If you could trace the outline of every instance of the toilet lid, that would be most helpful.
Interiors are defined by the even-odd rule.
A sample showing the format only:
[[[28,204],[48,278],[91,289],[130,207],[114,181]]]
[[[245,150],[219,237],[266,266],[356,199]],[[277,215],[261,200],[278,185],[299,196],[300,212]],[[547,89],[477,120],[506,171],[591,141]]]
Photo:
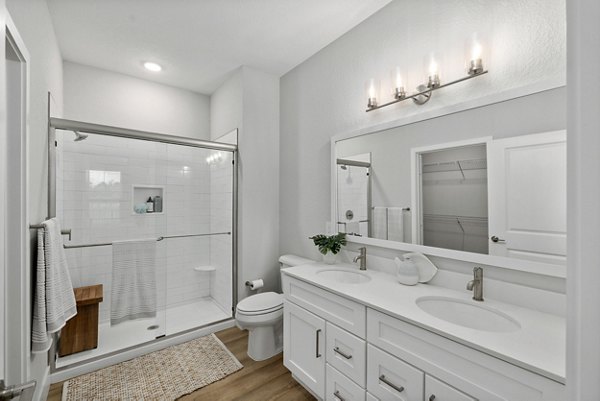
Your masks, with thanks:
[[[238,303],[237,310],[243,312],[257,313],[258,312],[266,313],[275,309],[279,309],[282,307],[284,298],[283,294],[278,294],[274,292],[267,292],[250,296]]]

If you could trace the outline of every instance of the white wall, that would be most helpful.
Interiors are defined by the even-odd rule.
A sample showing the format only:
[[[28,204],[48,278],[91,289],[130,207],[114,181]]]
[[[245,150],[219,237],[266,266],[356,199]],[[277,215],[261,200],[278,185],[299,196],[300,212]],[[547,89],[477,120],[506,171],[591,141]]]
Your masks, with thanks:
[[[565,27],[564,0],[483,2],[460,1],[446,2],[412,0],[393,2],[281,78],[281,178],[280,203],[281,253],[294,253],[319,258],[318,252],[306,237],[325,230],[325,222],[330,220],[330,137],[412,116],[418,120],[420,113],[434,114],[446,107],[493,95],[501,100],[503,90],[537,84],[537,90],[565,84]],[[485,62],[491,71],[488,75],[437,91],[429,103],[420,107],[407,102],[365,114],[366,100],[363,83],[371,76],[386,78],[393,67],[399,63],[409,68],[407,89],[411,90],[425,78],[424,58],[430,50],[445,52],[442,68],[442,80],[462,76],[465,56],[464,43],[474,31],[484,32],[487,52]],[[550,104],[549,115],[563,116],[564,103]],[[520,122],[510,120],[510,126],[517,126]],[[502,121],[493,120],[489,123],[501,125]]]
[[[210,97],[210,139],[214,140],[237,128],[241,131],[243,123],[243,95],[244,91],[243,82],[243,67],[240,67],[231,74],[230,78],[223,83]]]
[[[28,122],[29,136],[29,161],[28,165],[29,173],[29,217],[31,223],[39,223],[47,217],[47,105],[48,91],[52,92],[52,100],[51,109],[54,116],[61,116],[63,103],[62,61],[46,2],[42,0],[6,0],[6,6],[25,44],[30,55],[30,106]],[[46,354],[27,355],[29,363],[27,375],[29,379],[36,379],[38,383],[34,399],[46,399],[43,390],[47,390],[46,383],[49,368]],[[35,249],[35,234],[32,230],[31,249]],[[24,334],[29,345],[30,329]]]
[[[210,139],[210,98],[205,95],[101,69],[65,61],[64,66],[64,80],[65,118],[95,123],[201,139]]]
[[[598,244],[600,233],[600,161],[598,154],[600,147],[600,112],[600,77],[597,73],[600,69],[600,4],[597,0],[569,0],[567,5],[569,48],[568,79],[568,206],[568,280],[567,383],[567,399],[571,401],[597,400],[600,393],[600,344],[599,340],[600,326],[600,315],[597,310],[600,303],[600,248]]]
[[[211,97],[211,138],[215,139],[234,129],[238,128],[238,173],[238,294],[240,300],[251,294],[245,285],[245,281],[260,278],[265,280],[265,291],[276,290],[279,282],[278,256],[279,252],[279,78],[243,65]]]
[[[247,67],[243,67],[244,90],[243,95],[243,126],[238,138],[239,150],[239,221],[238,266],[240,270],[238,285],[240,299],[251,293],[244,284],[246,280],[261,278],[265,279],[265,291],[276,290],[279,282],[279,163],[280,159],[279,150],[279,77]]]

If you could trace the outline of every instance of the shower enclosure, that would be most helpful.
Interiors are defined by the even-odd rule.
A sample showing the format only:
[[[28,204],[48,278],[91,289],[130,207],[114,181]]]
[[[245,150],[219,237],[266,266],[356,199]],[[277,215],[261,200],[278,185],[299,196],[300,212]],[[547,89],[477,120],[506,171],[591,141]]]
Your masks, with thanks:
[[[99,305],[97,348],[64,355],[51,356],[54,370],[109,355],[162,338],[188,332],[231,319],[236,299],[235,249],[236,215],[236,145],[138,131],[52,118],[49,133],[49,215],[58,217],[64,229],[71,229],[70,241],[65,236],[65,249],[74,288],[102,285],[103,298]],[[136,311],[138,299],[127,292],[136,287],[144,288],[142,303],[151,300],[152,310],[141,317],[132,314],[118,322],[113,316],[126,307]],[[146,252],[130,253],[138,259],[128,261],[126,274],[117,255],[132,244],[142,242],[147,245]],[[140,265],[146,269],[144,275],[140,273]]]

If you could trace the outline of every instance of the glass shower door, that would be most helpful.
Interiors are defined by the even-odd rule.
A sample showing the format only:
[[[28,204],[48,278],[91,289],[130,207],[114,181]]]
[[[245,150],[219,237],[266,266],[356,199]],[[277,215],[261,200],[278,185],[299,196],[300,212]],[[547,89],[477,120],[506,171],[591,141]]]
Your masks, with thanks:
[[[166,214],[149,210],[149,200],[161,195],[167,183],[167,144],[98,135],[76,136],[72,131],[57,131],[57,146],[56,193],[57,215],[63,227],[72,229],[72,240],[65,243],[70,274],[75,288],[102,285],[102,300],[98,305],[98,322],[79,332],[75,336],[94,336],[97,328],[98,347],[89,349],[74,347],[75,352],[60,355],[55,366],[59,367],[108,354],[153,340],[166,334],[166,283],[168,251],[165,241],[157,241],[167,230]],[[61,335],[61,342],[74,340]]]

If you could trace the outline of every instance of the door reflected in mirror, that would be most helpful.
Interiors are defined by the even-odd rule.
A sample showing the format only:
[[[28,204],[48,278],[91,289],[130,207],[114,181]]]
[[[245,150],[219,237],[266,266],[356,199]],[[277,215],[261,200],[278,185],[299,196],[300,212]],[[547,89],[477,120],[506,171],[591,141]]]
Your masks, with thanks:
[[[454,119],[454,127],[445,123],[443,117],[342,140],[335,142],[337,192],[336,207],[337,229],[350,235],[416,244],[439,248],[522,259],[530,261],[563,265],[566,261],[566,131],[534,132],[503,132],[494,129],[494,135],[486,136],[485,119],[477,118],[469,121],[469,114],[482,113],[482,109],[473,109],[456,114],[464,114],[465,123]]]

